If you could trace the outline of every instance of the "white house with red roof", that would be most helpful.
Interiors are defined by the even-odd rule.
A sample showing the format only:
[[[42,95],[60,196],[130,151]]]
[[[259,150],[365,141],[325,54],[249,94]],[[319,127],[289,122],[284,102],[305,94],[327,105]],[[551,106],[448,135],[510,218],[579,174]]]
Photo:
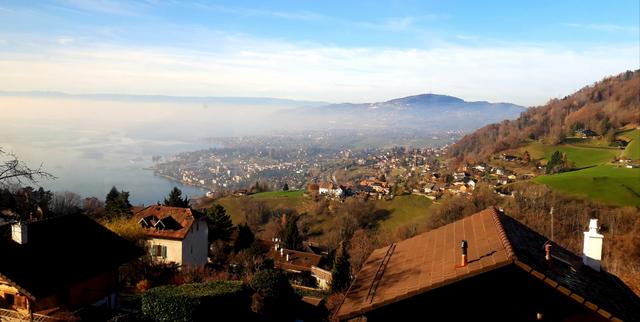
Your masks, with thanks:
[[[157,205],[152,205],[134,214],[134,218],[144,229],[147,235],[150,252],[154,260],[168,263],[173,262],[182,266],[204,266],[208,261],[208,228],[205,216],[188,208],[173,207]]]

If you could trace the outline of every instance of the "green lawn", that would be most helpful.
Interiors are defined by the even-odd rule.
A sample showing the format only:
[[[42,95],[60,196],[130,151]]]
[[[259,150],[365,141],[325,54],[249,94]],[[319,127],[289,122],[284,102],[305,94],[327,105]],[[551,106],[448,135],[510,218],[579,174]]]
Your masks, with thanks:
[[[303,190],[296,190],[292,191],[277,191],[257,193],[247,196],[235,197],[231,196],[222,198],[215,201],[215,203],[218,203],[223,206],[231,217],[234,224],[238,224],[243,222],[242,213],[242,204],[248,200],[252,199],[264,202],[270,209],[283,208],[289,208],[297,210],[299,212],[303,212],[306,200],[303,196],[304,192]]]
[[[289,191],[276,191],[264,192],[253,194],[248,197],[256,199],[285,198],[290,198],[297,199],[302,197],[305,191],[301,190],[291,190]]]
[[[617,154],[619,150],[612,148],[581,147],[563,144],[564,145],[547,145],[537,141],[531,143],[526,146],[518,149],[523,152],[527,150],[534,159],[544,159],[548,160],[556,150],[567,154],[568,159],[574,163],[576,168],[581,168],[603,164],[612,160]]]
[[[618,206],[640,206],[640,168],[629,169],[610,165],[602,165],[581,170],[552,175],[539,176],[532,181],[547,185],[554,189],[568,194],[587,197],[591,199]]]
[[[391,211],[391,216],[387,219],[380,222],[380,228],[394,230],[399,226],[404,224],[415,223],[426,220],[424,219],[430,214],[429,209],[433,201],[423,196],[415,195],[406,195],[402,196],[396,196],[392,201],[382,200],[376,200],[376,205],[381,208]]]
[[[640,129],[636,129],[634,130],[626,131],[619,134],[618,136],[626,139],[631,141],[627,146],[624,151],[623,156],[633,160],[637,160],[640,159]]]

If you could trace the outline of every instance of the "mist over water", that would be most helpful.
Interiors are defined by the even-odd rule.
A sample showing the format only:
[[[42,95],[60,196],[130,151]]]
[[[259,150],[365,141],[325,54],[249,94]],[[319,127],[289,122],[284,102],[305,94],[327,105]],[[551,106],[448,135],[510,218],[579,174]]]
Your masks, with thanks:
[[[175,153],[213,147],[206,138],[218,136],[256,135],[268,132],[272,127],[264,120],[275,111],[287,107],[215,103],[217,105],[183,102],[131,102],[96,100],[8,97],[0,97],[2,125],[0,129],[0,147],[6,152],[14,153],[31,167],[36,167],[42,164],[45,170],[53,174],[58,179],[39,182],[44,187],[53,191],[72,191],[80,194],[84,197],[95,196],[102,200],[112,186],[132,192],[130,200],[133,204],[148,204],[163,200],[173,186],[177,186],[190,196],[205,194],[205,190],[180,184],[154,175],[152,171],[144,169],[152,165],[152,155],[168,156]]]

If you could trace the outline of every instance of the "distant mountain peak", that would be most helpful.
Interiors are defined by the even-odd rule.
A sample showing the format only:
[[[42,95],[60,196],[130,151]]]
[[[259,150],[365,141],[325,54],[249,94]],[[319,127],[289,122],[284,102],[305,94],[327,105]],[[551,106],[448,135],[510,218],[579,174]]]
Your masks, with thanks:
[[[392,104],[426,104],[424,105],[443,104],[447,105],[454,104],[458,104],[465,103],[465,101],[459,98],[453,96],[436,94],[430,93],[425,93],[427,94],[422,94],[404,97],[390,100],[385,103]]]

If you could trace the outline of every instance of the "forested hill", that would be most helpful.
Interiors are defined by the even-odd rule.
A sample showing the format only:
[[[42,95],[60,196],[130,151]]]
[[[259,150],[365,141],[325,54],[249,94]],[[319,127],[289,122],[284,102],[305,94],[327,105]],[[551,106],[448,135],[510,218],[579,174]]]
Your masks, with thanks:
[[[560,143],[567,136],[571,135],[577,130],[581,129],[590,130],[605,137],[614,138],[616,130],[626,126],[638,126],[640,122],[640,70],[625,72],[616,76],[609,77],[590,86],[585,87],[573,94],[560,99],[553,99],[543,106],[530,108],[521,114],[518,119],[488,125],[466,136],[455,144],[450,150],[451,156],[460,161],[472,162],[482,160],[495,153],[508,149],[517,147],[528,141],[541,139],[550,144]]]

